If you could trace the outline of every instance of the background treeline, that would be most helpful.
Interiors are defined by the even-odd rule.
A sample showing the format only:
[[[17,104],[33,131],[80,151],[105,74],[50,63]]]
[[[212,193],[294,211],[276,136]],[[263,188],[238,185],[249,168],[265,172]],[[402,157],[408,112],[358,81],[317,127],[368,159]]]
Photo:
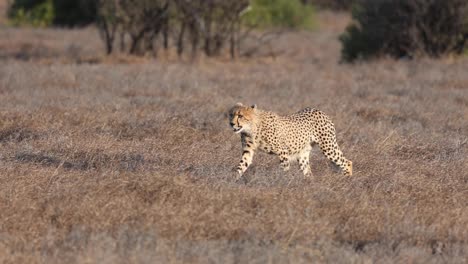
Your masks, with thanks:
[[[10,0],[9,16],[13,23],[17,25],[26,24],[38,26],[48,26],[52,25],[61,26],[83,26],[96,21],[98,17],[98,7],[101,2],[112,2],[115,0],[76,0],[72,1],[68,0]],[[263,6],[267,6],[278,9],[287,8],[291,9],[298,5],[298,2],[307,8],[313,5],[323,9],[342,10],[350,10],[356,0],[302,0],[298,1],[258,0],[248,0],[243,2],[249,2],[254,5],[258,4]],[[176,0],[170,0],[167,2],[176,2]]]
[[[340,38],[342,45],[342,60],[348,62],[369,59],[384,55],[399,58],[411,58],[421,56],[438,57],[447,54],[461,54],[466,52],[468,35],[468,1],[464,0],[276,0],[92,0],[17,0],[12,2],[9,11],[10,20],[16,25],[28,24],[35,26],[82,26],[93,22],[97,25],[108,54],[117,51],[137,55],[156,54],[160,48],[168,49],[172,47],[176,49],[178,54],[188,53],[195,57],[200,51],[209,56],[216,56],[227,50],[232,57],[240,55],[249,55],[251,50],[266,49],[268,41],[272,41],[284,28],[309,29],[314,27],[314,7],[351,12],[353,20]],[[247,42],[257,47],[243,50],[241,44]]]
[[[262,45],[273,38],[267,37],[280,28],[313,28],[314,10],[312,6],[299,0],[183,0],[99,0],[95,1],[85,0],[70,1],[60,0],[17,0],[11,6],[9,14],[12,22],[17,25],[26,24],[37,26],[80,26],[95,22],[106,47],[106,52],[110,54],[116,51],[137,55],[156,54],[160,48],[168,49],[173,46],[181,56],[185,51],[195,57],[200,51],[209,56],[219,56],[223,50],[228,50],[232,58],[241,53],[241,43],[248,40],[251,44]],[[259,35],[256,29],[260,29],[263,33]],[[244,54],[248,54],[249,50],[245,50]]]

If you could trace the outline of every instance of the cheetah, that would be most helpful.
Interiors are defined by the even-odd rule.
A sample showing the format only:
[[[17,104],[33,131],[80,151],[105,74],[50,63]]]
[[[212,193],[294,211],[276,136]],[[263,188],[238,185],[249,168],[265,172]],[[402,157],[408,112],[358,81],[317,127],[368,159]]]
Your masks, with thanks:
[[[256,105],[249,106],[245,106],[241,103],[238,103],[229,110],[229,117],[230,125],[234,132],[241,135],[242,148],[243,152],[242,157],[237,169],[239,179],[251,164],[254,153],[257,149],[271,154],[279,155],[280,164],[284,171],[289,171],[291,161],[298,161],[300,168],[304,175],[312,175],[309,163],[309,155],[313,145],[318,144],[324,155],[335,164],[340,167],[345,175],[352,176],[352,162],[345,158],[337,143],[334,125],[329,117],[319,110],[310,108],[306,108],[291,115],[283,116],[270,112],[258,109]]]

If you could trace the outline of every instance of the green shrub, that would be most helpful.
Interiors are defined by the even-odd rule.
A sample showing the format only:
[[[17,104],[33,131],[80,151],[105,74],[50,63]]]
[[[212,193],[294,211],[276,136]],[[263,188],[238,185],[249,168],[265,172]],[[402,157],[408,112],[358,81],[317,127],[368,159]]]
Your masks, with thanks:
[[[55,13],[54,25],[65,26],[83,26],[95,22],[97,14],[97,0],[76,0],[72,1],[68,0],[53,0],[54,5]]]
[[[356,0],[302,0],[303,4],[304,3],[312,4],[319,8],[325,9],[338,10],[340,11],[345,10],[351,10],[352,5],[353,5]]]
[[[342,45],[342,59],[349,62],[359,59],[366,59],[382,55],[389,55],[396,58],[406,57],[410,58],[422,55],[436,57],[449,53],[463,53],[468,39],[468,28],[467,24],[468,12],[468,1],[462,0],[361,0],[360,4],[355,5],[352,12],[353,22],[340,37]]]
[[[299,0],[253,0],[251,3],[251,9],[244,15],[243,20],[245,24],[249,26],[268,27],[280,27],[299,28],[312,29],[314,26],[314,17],[315,11],[313,6],[304,4]]]
[[[13,4],[9,12],[10,21],[14,26],[28,25],[36,27],[43,27],[51,25],[54,19],[54,8],[52,0],[42,1],[43,2],[35,1],[18,1]]]
[[[13,25],[29,25],[38,27],[43,26],[57,25],[60,26],[82,26],[94,22],[96,18],[97,2],[93,0],[77,0],[73,1],[67,0],[14,0],[11,6],[8,13],[10,20]]]

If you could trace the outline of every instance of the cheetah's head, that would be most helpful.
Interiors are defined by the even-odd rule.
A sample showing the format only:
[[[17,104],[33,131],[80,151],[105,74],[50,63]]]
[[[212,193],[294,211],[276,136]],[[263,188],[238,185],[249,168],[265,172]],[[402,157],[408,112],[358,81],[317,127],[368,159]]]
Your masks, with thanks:
[[[235,133],[249,133],[251,132],[255,122],[257,109],[256,105],[249,106],[245,106],[241,103],[237,103],[235,106],[230,109],[229,113],[229,117],[230,125]]]

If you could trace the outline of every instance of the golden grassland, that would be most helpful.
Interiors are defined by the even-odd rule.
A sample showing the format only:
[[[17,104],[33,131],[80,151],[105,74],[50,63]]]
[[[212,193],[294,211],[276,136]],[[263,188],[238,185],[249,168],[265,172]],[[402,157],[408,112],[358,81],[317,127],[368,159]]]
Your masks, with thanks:
[[[179,61],[163,54],[157,59],[140,59],[98,58],[102,48],[93,29],[72,30],[54,29],[1,29],[0,37],[0,263],[373,263],[465,263],[468,254],[468,58],[423,59],[410,61],[381,60],[355,65],[339,64],[338,34],[342,30],[344,18],[330,13],[319,15],[324,24],[315,32],[287,33],[272,45],[280,54],[275,58],[259,56],[235,61],[202,59],[193,62]],[[354,177],[345,177],[316,149],[311,153],[312,178],[304,177],[297,166],[283,173],[276,157],[261,153],[257,154],[243,181],[235,181],[235,168],[242,152],[238,136],[229,129],[226,112],[237,101],[257,104],[259,108],[287,114],[308,106],[318,108],[330,115],[336,124],[338,141],[344,152],[354,163]]]

